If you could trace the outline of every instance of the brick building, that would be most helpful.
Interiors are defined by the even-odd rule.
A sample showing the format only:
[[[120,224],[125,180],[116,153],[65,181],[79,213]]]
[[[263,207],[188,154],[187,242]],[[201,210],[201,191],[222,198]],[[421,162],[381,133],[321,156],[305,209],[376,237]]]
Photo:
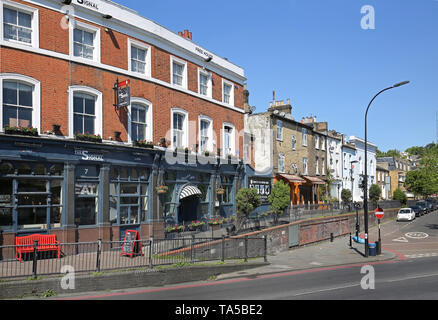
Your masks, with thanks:
[[[12,243],[15,234],[40,232],[56,233],[60,241],[120,240],[127,228],[139,230],[143,238],[163,235],[164,220],[180,223],[214,215],[233,214],[235,193],[242,179],[244,113],[243,88],[246,80],[243,69],[197,45],[188,30],[176,34],[130,9],[109,1],[1,0],[0,5],[0,179],[0,228],[4,244]],[[119,89],[130,90],[130,98],[124,107],[116,104],[116,83],[128,84]],[[163,195],[158,193],[156,187],[165,184],[169,190]],[[225,189],[224,196],[216,193],[217,187]]]
[[[292,107],[289,101],[277,101],[273,100],[266,112],[249,116],[248,129],[255,137],[254,148],[254,167],[257,172],[271,172],[275,180],[283,180],[291,185],[291,203],[295,205],[299,203],[319,203],[319,187],[325,184],[326,168],[326,140],[324,134],[315,131],[312,122],[296,121],[292,115]]]

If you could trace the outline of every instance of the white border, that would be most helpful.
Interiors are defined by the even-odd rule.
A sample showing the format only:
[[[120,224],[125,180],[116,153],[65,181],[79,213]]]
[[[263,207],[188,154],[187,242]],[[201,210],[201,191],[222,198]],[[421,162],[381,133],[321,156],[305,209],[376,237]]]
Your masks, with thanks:
[[[83,86],[70,86],[68,90],[68,122],[69,128],[68,130],[69,134],[69,138],[74,138],[73,125],[74,125],[73,118],[73,98],[75,92],[79,92],[94,96],[96,98],[95,113],[95,130],[94,134],[99,135],[103,138],[102,111],[103,106],[102,103],[102,93],[94,88]]]
[[[32,127],[37,128],[39,133],[41,133],[41,86],[40,81],[37,80],[28,76],[12,73],[4,73],[0,75],[0,105],[1,109],[0,116],[0,122],[1,126],[0,131],[4,133],[3,116],[3,80],[10,80],[20,82],[29,85],[33,86],[32,97],[33,101],[32,110]]]

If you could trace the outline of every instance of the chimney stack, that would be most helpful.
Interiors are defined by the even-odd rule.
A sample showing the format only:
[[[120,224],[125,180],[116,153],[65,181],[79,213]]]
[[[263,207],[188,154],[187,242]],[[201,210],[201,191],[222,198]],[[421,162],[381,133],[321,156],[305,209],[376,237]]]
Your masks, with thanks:
[[[189,30],[184,30],[184,34],[183,32],[178,32],[178,36],[179,35],[189,40],[192,40],[192,32],[189,32]]]

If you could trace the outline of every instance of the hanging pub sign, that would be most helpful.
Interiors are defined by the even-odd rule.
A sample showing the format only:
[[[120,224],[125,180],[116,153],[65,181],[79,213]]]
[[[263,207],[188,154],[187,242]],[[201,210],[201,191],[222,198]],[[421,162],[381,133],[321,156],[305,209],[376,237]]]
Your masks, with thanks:
[[[130,104],[130,97],[131,99],[129,83],[130,85],[130,80],[126,80],[122,82],[120,82],[117,78],[114,88],[113,87],[115,94],[115,103],[114,105],[116,109],[124,108],[129,106]]]
[[[132,258],[135,255],[142,255],[142,251],[141,246],[140,237],[138,232],[134,230],[127,230],[125,234],[125,236],[121,251],[120,256],[128,256]]]

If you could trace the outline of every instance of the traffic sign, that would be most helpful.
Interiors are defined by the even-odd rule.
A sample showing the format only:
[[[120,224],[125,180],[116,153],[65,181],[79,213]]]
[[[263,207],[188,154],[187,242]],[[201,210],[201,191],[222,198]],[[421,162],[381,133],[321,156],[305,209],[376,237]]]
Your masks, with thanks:
[[[377,208],[375,212],[375,214],[376,218],[380,220],[381,219],[383,219],[384,215],[384,210],[381,208]]]

